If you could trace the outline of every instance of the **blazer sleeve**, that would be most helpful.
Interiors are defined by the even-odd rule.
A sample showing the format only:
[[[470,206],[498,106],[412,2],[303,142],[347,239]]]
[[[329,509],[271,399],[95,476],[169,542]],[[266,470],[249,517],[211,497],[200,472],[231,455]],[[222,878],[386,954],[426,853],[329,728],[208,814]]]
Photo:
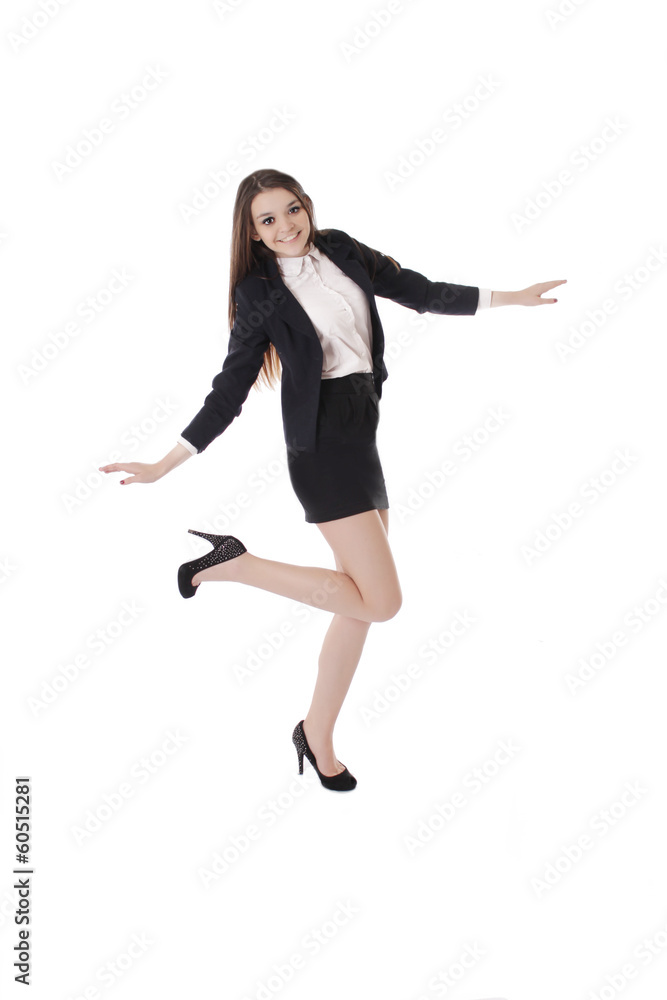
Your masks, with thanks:
[[[232,423],[234,418],[240,415],[243,404],[262,367],[265,353],[271,342],[264,329],[264,316],[260,310],[253,308],[255,304],[239,284],[235,290],[236,313],[235,322],[229,336],[228,351],[220,372],[212,379],[212,391],[206,396],[202,407],[182,433],[182,437],[193,445],[199,454]],[[251,323],[250,318],[257,318],[259,322]]]
[[[357,245],[361,251],[365,265],[371,277],[375,294],[392,300],[419,313],[431,313],[455,315],[473,315],[477,311],[479,300],[479,287],[440,281],[431,281],[420,272],[401,267],[399,272],[390,259],[385,255],[356,240]]]

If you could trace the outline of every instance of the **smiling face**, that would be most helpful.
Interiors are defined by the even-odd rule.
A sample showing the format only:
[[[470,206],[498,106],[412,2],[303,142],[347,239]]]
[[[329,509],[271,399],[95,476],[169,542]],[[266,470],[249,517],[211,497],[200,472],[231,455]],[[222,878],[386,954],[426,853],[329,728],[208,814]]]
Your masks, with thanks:
[[[251,234],[254,240],[261,240],[277,257],[290,257],[303,256],[308,252],[310,231],[310,225],[308,216],[299,199],[289,191],[283,188],[272,188],[256,195],[251,202],[252,227]]]

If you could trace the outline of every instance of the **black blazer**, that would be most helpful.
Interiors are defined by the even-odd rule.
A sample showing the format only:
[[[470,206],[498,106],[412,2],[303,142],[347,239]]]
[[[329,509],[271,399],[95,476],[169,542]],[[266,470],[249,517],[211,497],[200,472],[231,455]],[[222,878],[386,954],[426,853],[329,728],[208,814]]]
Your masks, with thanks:
[[[275,259],[261,259],[255,270],[239,283],[235,291],[237,311],[234,325],[230,333],[228,351],[221,370],[212,380],[212,390],[206,397],[201,409],[181,434],[201,453],[238,416],[262,365],[265,351],[273,342],[281,362],[281,404],[285,443],[290,454],[314,450],[323,358],[322,346],[310,318],[283,280]],[[400,273],[386,256],[378,252],[376,257],[371,249],[338,229],[327,229],[315,235],[314,245],[364,290],[368,299],[372,324],[372,355],[375,386],[378,397],[382,396],[382,384],[389,375],[384,362],[384,335],[374,296],[382,296],[421,313],[474,315],[479,299],[479,287],[429,280],[418,272],[402,267]]]

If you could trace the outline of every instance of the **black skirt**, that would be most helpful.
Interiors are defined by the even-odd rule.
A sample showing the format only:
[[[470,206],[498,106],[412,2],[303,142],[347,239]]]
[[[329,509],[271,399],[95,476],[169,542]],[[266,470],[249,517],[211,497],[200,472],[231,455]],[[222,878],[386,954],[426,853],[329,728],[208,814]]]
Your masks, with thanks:
[[[376,432],[379,421],[379,398],[376,392],[372,373],[355,373],[337,378],[322,379],[316,429],[316,451],[287,454],[288,470],[293,488],[304,509],[306,522],[320,522],[333,520],[374,509],[388,509],[389,505],[384,477],[376,444]]]

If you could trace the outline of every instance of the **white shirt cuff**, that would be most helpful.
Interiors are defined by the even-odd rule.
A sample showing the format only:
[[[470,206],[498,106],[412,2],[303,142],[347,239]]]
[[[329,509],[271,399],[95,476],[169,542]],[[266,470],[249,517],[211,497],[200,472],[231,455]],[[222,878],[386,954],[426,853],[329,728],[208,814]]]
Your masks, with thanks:
[[[194,445],[193,445],[188,441],[180,435],[177,438],[178,443],[182,444],[192,454],[198,454],[197,450]]]
[[[491,304],[491,299],[492,291],[493,290],[479,287],[479,300],[477,310],[484,308],[489,308]]]

